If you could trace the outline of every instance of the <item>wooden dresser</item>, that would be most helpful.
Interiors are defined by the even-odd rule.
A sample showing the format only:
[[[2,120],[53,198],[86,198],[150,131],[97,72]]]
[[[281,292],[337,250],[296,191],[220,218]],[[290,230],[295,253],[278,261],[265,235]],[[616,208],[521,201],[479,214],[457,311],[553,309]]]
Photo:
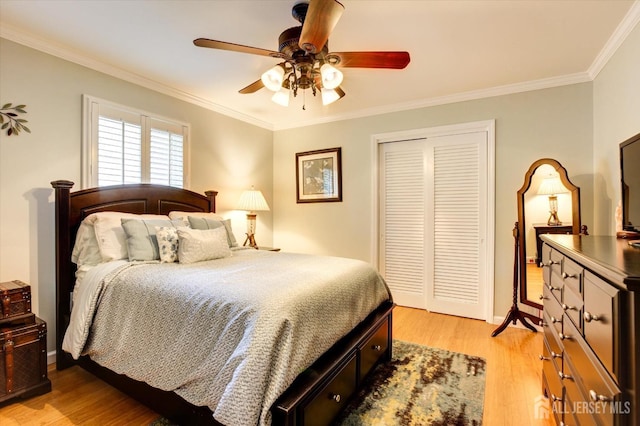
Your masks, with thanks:
[[[543,318],[544,340],[541,357],[543,365],[542,385],[545,395],[551,400],[552,414],[558,425],[602,425],[633,426],[640,424],[639,399],[640,363],[640,250],[629,246],[628,241],[605,236],[559,235],[541,235],[544,245],[542,251],[543,277]]]

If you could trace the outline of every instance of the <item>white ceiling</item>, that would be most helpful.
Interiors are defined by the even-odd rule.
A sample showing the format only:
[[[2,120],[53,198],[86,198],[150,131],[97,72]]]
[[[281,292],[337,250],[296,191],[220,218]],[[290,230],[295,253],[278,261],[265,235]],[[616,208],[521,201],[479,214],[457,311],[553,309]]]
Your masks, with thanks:
[[[323,108],[321,99],[299,93],[287,109],[274,104],[267,89],[251,94],[239,94],[238,90],[257,80],[262,73],[279,61],[267,57],[195,47],[192,40],[203,37],[277,51],[278,36],[284,29],[299,25],[290,14],[295,0],[274,1],[204,0],[0,0],[0,36],[270,129],[278,129],[494,95],[592,80],[626,36],[640,20],[639,2],[616,0],[477,0],[383,1],[343,0],[345,10],[329,39],[329,51],[406,50],[411,54],[411,62],[405,70],[343,69],[345,98]]]

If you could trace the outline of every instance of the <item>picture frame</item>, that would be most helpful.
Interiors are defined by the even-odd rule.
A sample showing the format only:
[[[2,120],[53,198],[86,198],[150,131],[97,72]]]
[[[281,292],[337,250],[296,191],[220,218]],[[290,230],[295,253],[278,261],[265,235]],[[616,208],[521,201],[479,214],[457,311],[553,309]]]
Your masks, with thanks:
[[[341,147],[326,149],[296,153],[296,181],[297,203],[332,202],[342,202],[341,165]]]

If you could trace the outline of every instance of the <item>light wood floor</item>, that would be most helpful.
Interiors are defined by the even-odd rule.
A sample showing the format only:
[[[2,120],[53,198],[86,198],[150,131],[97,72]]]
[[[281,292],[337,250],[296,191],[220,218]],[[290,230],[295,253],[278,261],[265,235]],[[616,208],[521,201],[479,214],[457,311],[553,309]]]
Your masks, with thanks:
[[[541,394],[541,362],[538,358],[542,347],[542,334],[510,326],[495,338],[489,337],[496,326],[480,321],[430,313],[421,310],[398,307],[394,311],[393,338],[482,357],[487,360],[487,370],[483,421],[483,425],[551,426],[549,421],[536,419],[534,413],[536,400]],[[146,425],[157,417],[155,413],[77,367],[62,371],[50,370],[49,375],[53,388],[52,392],[45,395],[14,403],[0,409],[0,425]]]

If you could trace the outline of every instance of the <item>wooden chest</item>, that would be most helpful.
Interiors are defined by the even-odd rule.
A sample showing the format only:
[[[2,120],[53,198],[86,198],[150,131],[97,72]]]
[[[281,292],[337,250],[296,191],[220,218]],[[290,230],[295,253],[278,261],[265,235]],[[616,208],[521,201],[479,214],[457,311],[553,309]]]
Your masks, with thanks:
[[[47,376],[47,361],[46,338],[47,330],[45,322],[36,317],[34,324],[14,326],[0,326],[0,405],[4,405],[5,402],[17,397],[25,398],[45,393],[51,391],[51,383]]]
[[[18,280],[17,280],[0,283],[0,320],[23,315],[31,314],[31,290],[30,285]]]

